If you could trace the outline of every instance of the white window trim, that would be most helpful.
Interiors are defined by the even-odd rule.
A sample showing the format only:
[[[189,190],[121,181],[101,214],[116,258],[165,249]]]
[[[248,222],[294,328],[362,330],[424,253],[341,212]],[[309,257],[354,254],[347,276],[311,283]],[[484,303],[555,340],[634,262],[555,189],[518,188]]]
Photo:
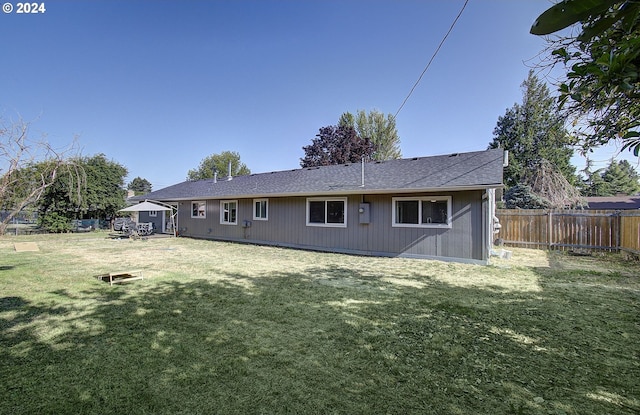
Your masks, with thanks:
[[[260,198],[262,199],[253,199],[252,205],[253,215],[253,220],[267,221],[268,220],[269,212],[269,199],[265,198]],[[255,206],[257,202],[266,202],[266,217],[263,218],[261,217],[256,216],[256,211]]]
[[[443,228],[447,229],[452,228],[452,196],[421,196],[417,197],[392,197],[392,227],[430,228]],[[396,223],[396,201],[447,201],[447,222],[442,224],[436,223],[420,223],[416,224]],[[418,220],[422,221],[422,203],[418,203]]]
[[[313,198],[307,198],[305,208],[306,206],[306,226],[320,227],[343,228],[347,227],[348,197],[315,197]],[[327,216],[326,202],[330,201],[340,201],[344,202],[344,223],[327,223]],[[325,223],[310,223],[310,211],[309,207],[312,201],[325,201]]]
[[[149,211],[149,217],[157,217],[157,211]]]
[[[220,224],[225,225],[237,225],[238,221],[238,200],[221,200],[220,203]],[[224,221],[224,204],[226,203],[235,203],[236,214],[235,217],[235,222],[232,222]]]
[[[204,219],[206,219],[206,201],[192,201],[190,207],[191,213],[191,218]],[[199,215],[194,216],[193,211],[194,213],[194,204],[204,204],[204,211],[203,209],[204,215],[202,216],[197,216]]]

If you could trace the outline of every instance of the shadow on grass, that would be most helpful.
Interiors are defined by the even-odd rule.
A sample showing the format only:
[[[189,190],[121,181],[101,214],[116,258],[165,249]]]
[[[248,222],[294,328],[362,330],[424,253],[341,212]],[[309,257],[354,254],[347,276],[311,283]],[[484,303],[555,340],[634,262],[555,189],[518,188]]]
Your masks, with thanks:
[[[573,290],[547,288],[542,292],[504,292],[452,286],[424,276],[422,288],[402,286],[346,269],[316,267],[304,274],[283,272],[256,278],[238,274],[225,274],[223,280],[146,281],[126,286],[108,287],[97,281],[95,288],[76,294],[63,290],[55,291],[57,301],[42,305],[20,297],[0,298],[0,373],[4,387],[0,394],[0,413],[216,413],[233,414],[262,413],[370,413],[530,414],[637,413],[640,409],[637,310],[637,296],[607,297],[579,287]],[[350,283],[326,284],[321,282],[343,280]]]

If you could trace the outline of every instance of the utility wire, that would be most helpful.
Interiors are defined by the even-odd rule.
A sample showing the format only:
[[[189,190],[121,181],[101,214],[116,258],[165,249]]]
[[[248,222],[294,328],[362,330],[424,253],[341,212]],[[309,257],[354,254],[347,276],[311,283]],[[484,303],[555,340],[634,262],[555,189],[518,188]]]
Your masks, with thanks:
[[[395,119],[398,114],[402,109],[410,97],[421,80],[428,69],[449,35],[450,34],[467,5],[470,0],[466,0],[462,7],[460,11],[454,20],[449,29],[443,38],[424,69],[418,79],[415,83],[411,89],[409,93],[400,106],[394,116]]]

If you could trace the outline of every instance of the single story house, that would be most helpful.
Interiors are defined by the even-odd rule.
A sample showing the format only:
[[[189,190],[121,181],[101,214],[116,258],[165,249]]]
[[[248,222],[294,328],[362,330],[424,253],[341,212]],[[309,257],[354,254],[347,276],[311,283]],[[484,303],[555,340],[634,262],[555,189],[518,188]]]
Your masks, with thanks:
[[[183,182],[132,199],[137,201],[156,200],[177,207],[176,225],[179,236],[270,245],[314,250],[380,256],[396,256],[448,260],[488,264],[495,228],[495,190],[502,188],[504,155],[500,148],[483,151],[362,163],[355,163]],[[154,222],[156,230],[168,231],[168,212],[140,212],[140,220]]]

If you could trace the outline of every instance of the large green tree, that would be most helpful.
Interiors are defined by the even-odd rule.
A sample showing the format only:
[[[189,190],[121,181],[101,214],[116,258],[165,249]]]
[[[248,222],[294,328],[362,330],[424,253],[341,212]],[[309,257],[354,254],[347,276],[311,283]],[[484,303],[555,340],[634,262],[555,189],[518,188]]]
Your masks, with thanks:
[[[590,173],[587,177],[583,192],[587,196],[604,196],[627,195],[634,195],[640,191],[640,177],[631,164],[626,160],[618,161],[612,160],[606,169],[600,169]]]
[[[0,235],[4,234],[9,223],[21,212],[26,209],[32,209],[40,200],[43,194],[56,182],[56,178],[61,174],[75,171],[73,163],[68,159],[68,154],[74,150],[73,144],[63,151],[52,148],[50,144],[43,140],[33,140],[29,132],[29,123],[22,120],[12,121],[0,118]]]
[[[400,139],[397,131],[395,118],[390,114],[385,115],[377,110],[373,110],[368,113],[364,110],[360,110],[354,115],[349,112],[343,113],[339,120],[338,126],[349,126],[354,128],[360,138],[368,138],[374,144],[374,152],[372,156],[372,160],[382,160],[397,159],[402,157],[400,146]]]
[[[621,1],[603,0],[563,0],[540,15],[531,28],[531,34],[548,35],[576,24],[580,25],[568,35],[548,36],[549,64],[561,64],[566,71],[566,78],[559,83],[559,99],[567,115],[573,117],[577,125],[583,127],[577,129],[585,151],[615,139],[622,139],[623,148],[632,150],[637,157],[640,152],[640,2],[636,0]]]
[[[539,168],[542,161],[548,161],[570,183],[575,183],[575,167],[571,165],[570,160],[573,154],[572,146],[572,138],[565,127],[565,119],[559,112],[554,97],[550,95],[548,87],[537,78],[531,70],[526,80],[522,83],[523,99],[521,104],[516,103],[510,108],[506,110],[505,115],[500,117],[494,130],[494,138],[488,147],[493,148],[502,148],[509,151],[509,164],[504,173],[504,182],[507,188],[526,182],[531,173]]]
[[[139,177],[137,177],[127,184],[127,190],[133,191],[135,195],[143,195],[152,192],[152,184],[146,179]]]
[[[229,173],[228,168],[229,163],[231,163],[231,176],[247,175],[252,174],[250,170],[245,164],[240,161],[240,154],[232,151],[223,151],[222,153],[209,155],[202,160],[197,168],[188,171],[186,179],[192,181],[213,178],[215,170],[220,178],[222,176],[226,177]]]
[[[125,167],[114,161],[108,160],[103,153],[89,157],[80,157],[72,160],[83,178],[84,185],[79,187],[74,184],[78,179],[76,174],[62,174],[58,176],[53,186],[47,188],[39,204],[40,221],[45,224],[51,215],[57,218],[78,219],[88,218],[105,219],[116,216],[118,211],[124,207],[126,194],[124,187],[124,179],[128,173]]]

